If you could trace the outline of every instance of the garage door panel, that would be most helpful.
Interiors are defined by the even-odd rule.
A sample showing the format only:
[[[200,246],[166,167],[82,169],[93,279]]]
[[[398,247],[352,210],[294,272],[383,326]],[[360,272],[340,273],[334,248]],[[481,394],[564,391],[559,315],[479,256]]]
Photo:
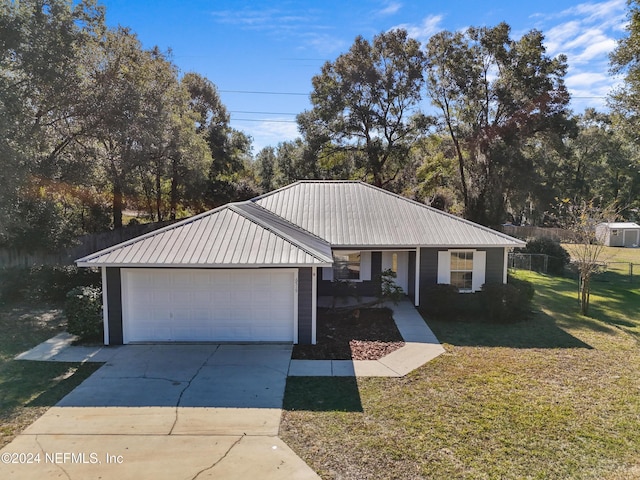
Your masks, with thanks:
[[[293,341],[295,317],[294,270],[243,270],[239,271],[215,270],[122,269],[127,291],[123,306],[123,319],[125,331],[125,342],[162,341]]]

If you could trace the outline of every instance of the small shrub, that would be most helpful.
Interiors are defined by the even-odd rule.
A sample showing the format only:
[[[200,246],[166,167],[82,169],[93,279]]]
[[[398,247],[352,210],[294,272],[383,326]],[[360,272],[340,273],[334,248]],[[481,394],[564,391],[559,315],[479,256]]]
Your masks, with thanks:
[[[432,285],[425,289],[421,300],[424,310],[428,313],[440,317],[448,317],[456,314],[456,307],[461,297],[458,288],[452,285],[445,284]]]
[[[547,267],[548,273],[559,275],[563,275],[565,266],[569,264],[570,260],[570,254],[561,245],[558,241],[550,238],[543,237],[529,240],[524,248],[518,250],[522,253],[539,254],[544,254],[549,256]]]
[[[534,296],[535,290],[534,286],[532,282],[514,277],[510,275],[508,277],[508,284],[513,286],[518,289],[520,295],[522,295],[522,299],[527,303],[527,308],[529,308]]]
[[[528,282],[521,280],[512,279],[512,283],[502,284],[485,284],[482,288],[482,296],[484,307],[485,318],[488,322],[503,323],[514,323],[525,318],[529,311],[534,291],[532,285]]]
[[[69,333],[77,335],[84,340],[97,340],[101,338],[103,333],[102,312],[102,293],[100,288],[88,286],[77,287],[68,292],[64,308],[64,312],[68,320],[68,325],[67,329]]]
[[[8,304],[25,299],[27,292],[29,281],[29,271],[22,268],[4,268],[0,270],[0,304]]]
[[[397,274],[390,269],[388,269],[381,272],[378,278],[380,285],[380,291],[379,302],[382,303],[385,301],[392,301],[395,305],[404,298],[405,294],[402,288],[395,283],[395,279],[397,278]]]
[[[28,274],[28,284],[26,290],[28,298],[37,301],[42,301],[61,302],[65,300],[67,292],[76,287],[81,286],[95,286],[100,285],[101,280],[99,271],[95,271],[87,268],[79,268],[73,265],[59,266],[53,266],[42,265],[32,267]]]

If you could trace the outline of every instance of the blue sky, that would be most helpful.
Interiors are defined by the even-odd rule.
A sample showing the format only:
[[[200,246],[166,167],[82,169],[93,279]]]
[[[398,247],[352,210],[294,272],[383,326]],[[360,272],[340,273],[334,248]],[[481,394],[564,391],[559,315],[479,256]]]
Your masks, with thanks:
[[[348,50],[357,34],[369,39],[380,32],[401,26],[424,44],[433,33],[443,30],[459,30],[471,26],[493,26],[502,21],[511,25],[514,39],[534,28],[545,33],[547,53],[553,56],[563,53],[568,56],[569,69],[565,81],[573,97],[572,108],[577,113],[588,107],[605,108],[605,97],[618,80],[608,74],[608,55],[624,32],[626,20],[626,0],[587,1],[551,0],[524,1],[504,0],[484,1],[480,0],[416,1],[388,0],[262,1],[188,0],[100,0],[107,10],[107,24],[131,27],[147,49],[157,45],[163,50],[172,49],[174,61],[182,72],[195,71],[209,78],[218,88],[223,102],[231,112],[232,126],[252,136],[255,153],[265,146],[293,139],[298,136],[295,115],[310,107],[311,79],[327,60],[331,61]]]

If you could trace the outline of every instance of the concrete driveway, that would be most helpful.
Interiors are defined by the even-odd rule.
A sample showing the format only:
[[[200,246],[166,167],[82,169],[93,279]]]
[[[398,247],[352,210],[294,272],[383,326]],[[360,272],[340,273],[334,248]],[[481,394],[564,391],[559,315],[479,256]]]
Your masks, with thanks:
[[[320,478],[277,437],[286,380],[291,354],[291,346],[275,345],[140,345],[120,347],[112,359],[52,408],[1,451],[0,478],[25,479],[39,478],[94,479],[202,479],[206,478],[227,479],[315,479]]]

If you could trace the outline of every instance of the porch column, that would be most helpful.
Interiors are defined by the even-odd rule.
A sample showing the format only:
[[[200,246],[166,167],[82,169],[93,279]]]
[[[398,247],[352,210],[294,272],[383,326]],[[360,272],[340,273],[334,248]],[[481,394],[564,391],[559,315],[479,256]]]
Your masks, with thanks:
[[[416,249],[416,260],[415,273],[414,304],[416,307],[419,306],[420,278],[420,248],[419,245]]]
[[[503,264],[504,262],[503,269],[503,284],[507,284],[508,272],[508,262],[509,248],[504,248],[504,255]]]
[[[103,311],[103,317],[104,345],[110,345],[109,336],[109,315],[108,317],[109,310],[107,290],[107,280],[106,267],[102,266],[101,269],[102,291]]]
[[[313,266],[312,269],[312,277],[311,281],[312,285],[312,321],[311,344],[314,345],[317,343],[317,283],[318,279],[317,272],[317,267]]]

